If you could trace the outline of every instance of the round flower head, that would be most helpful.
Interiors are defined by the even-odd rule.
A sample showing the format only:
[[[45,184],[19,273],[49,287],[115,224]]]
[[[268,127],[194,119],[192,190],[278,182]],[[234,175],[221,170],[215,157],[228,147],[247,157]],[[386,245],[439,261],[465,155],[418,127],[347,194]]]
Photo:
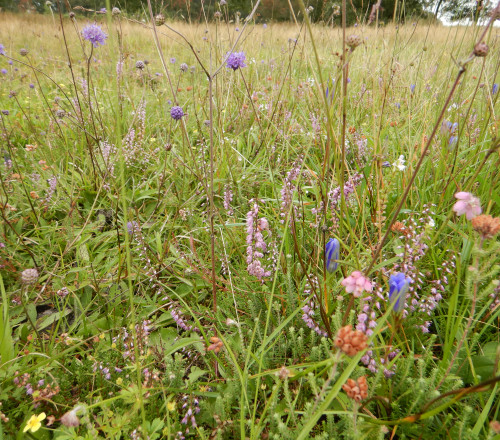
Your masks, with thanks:
[[[22,283],[27,285],[36,283],[38,279],[39,275],[37,269],[33,268],[29,269],[25,269],[21,274],[21,279]]]
[[[107,35],[101,28],[101,27],[95,24],[89,24],[82,29],[82,37],[86,40],[91,42],[94,47],[98,47],[100,45],[104,45]]]
[[[353,297],[360,297],[363,291],[371,292],[373,287],[372,282],[359,271],[354,271],[350,276],[344,279],[341,283],[345,288],[347,293],[353,293]]]
[[[234,53],[230,53],[226,60],[227,69],[228,68],[235,70],[239,69],[240,68],[246,67],[245,60],[245,56],[244,52],[232,52]]]
[[[174,120],[180,120],[184,115],[184,113],[182,107],[178,106],[173,106],[170,112],[171,116]]]
[[[4,56],[6,55],[5,50],[5,48],[3,44],[0,44],[0,55],[4,55]]]
[[[467,192],[459,192],[455,194],[455,198],[459,200],[453,205],[453,210],[458,216],[465,214],[467,219],[470,220],[475,217],[481,214],[482,211],[479,198],[478,198]]]

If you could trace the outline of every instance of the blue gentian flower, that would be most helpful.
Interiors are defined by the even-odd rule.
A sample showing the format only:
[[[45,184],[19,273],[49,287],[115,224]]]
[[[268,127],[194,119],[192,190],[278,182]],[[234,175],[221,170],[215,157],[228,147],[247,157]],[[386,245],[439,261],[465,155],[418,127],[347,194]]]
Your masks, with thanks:
[[[499,83],[494,83],[492,87],[492,89],[491,94],[494,95],[498,92],[499,85],[497,84]]]
[[[327,243],[325,247],[326,270],[331,273],[337,269],[338,265],[337,261],[340,255],[340,244],[338,240],[332,237]]]
[[[398,271],[398,273],[391,275],[389,279],[389,287],[390,285],[389,298],[390,302],[394,304],[394,311],[399,314],[404,308],[406,300],[406,295],[408,291],[411,280],[410,278],[405,277],[404,273]]]
[[[416,86],[415,84],[411,84],[410,87],[411,94],[414,94]]]

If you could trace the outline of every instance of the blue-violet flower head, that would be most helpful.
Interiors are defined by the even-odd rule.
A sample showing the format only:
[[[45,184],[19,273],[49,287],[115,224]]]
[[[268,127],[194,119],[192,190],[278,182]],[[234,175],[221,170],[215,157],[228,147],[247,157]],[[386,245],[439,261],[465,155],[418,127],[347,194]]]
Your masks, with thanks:
[[[170,112],[171,116],[174,120],[180,120],[184,115],[184,113],[182,107],[178,106],[173,106],[175,107],[172,107]]]
[[[406,295],[409,289],[409,285],[412,279],[405,277],[405,273],[399,272],[390,276],[389,281],[389,285],[390,289],[389,294],[389,299],[394,305],[394,311],[397,313],[401,312],[404,308],[406,300]]]
[[[340,254],[340,244],[338,240],[332,237],[327,243],[325,247],[326,270],[331,273],[335,271],[338,266],[338,262]]]
[[[84,39],[91,42],[94,47],[98,47],[100,45],[104,45],[106,40],[108,36],[101,28],[101,27],[96,24],[89,24],[82,29],[82,35]]]
[[[227,69],[228,68],[235,70],[239,69],[240,68],[246,67],[245,60],[245,53],[243,52],[232,52],[234,53],[230,53],[226,60]]]

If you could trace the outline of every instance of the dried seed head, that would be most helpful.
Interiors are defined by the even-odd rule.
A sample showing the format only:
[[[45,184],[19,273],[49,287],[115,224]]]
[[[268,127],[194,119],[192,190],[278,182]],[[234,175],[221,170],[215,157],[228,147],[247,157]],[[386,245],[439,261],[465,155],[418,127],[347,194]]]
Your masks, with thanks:
[[[136,62],[135,67],[140,70],[143,70],[145,67],[145,63],[142,61],[140,60]]]
[[[473,228],[483,236],[483,238],[491,238],[500,232],[500,218],[495,218],[490,215],[480,215],[473,218],[471,221]]]
[[[160,26],[164,24],[165,22],[165,18],[163,14],[160,13],[155,16],[155,24],[156,26]]]
[[[220,11],[216,11],[214,14],[214,16],[216,19],[220,19],[222,16],[222,15]]]
[[[343,351],[347,355],[351,357],[355,356],[359,351],[364,351],[367,347],[367,336],[362,332],[358,330],[352,330],[351,325],[347,325],[339,330],[337,336],[335,340],[335,346]]]
[[[33,268],[29,269],[25,269],[21,274],[21,279],[22,283],[28,285],[36,283],[38,279],[39,275],[37,269]]]
[[[65,117],[66,113],[64,110],[60,109],[58,109],[57,111],[56,109],[55,116],[60,119],[61,119]]]
[[[286,378],[290,377],[290,370],[289,370],[284,366],[282,366],[278,374],[278,376],[281,380],[285,380]]]
[[[116,16],[121,14],[121,10],[119,8],[115,7],[113,7],[112,10],[112,15],[115,16]]]
[[[349,35],[346,39],[346,44],[352,51],[362,43],[362,40],[360,36],[353,34],[354,35]]]
[[[20,52],[19,52],[21,56],[27,56],[29,52],[28,51],[26,48],[24,48],[20,49]]]
[[[343,389],[349,397],[353,399],[357,402],[360,402],[368,397],[368,392],[367,394],[368,388],[367,382],[365,376],[362,376],[356,380],[350,379],[343,385]]]
[[[70,12],[69,15],[70,18],[73,19],[75,18],[75,13],[74,12]]]
[[[477,43],[474,48],[474,55],[477,57],[484,57],[488,54],[489,48],[486,44],[481,42],[482,43]]]

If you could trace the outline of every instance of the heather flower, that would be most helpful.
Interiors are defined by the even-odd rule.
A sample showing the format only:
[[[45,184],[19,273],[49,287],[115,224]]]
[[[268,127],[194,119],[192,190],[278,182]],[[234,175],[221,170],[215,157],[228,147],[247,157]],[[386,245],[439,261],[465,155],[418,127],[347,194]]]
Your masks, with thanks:
[[[30,431],[33,433],[40,429],[41,425],[41,421],[45,419],[47,415],[43,412],[37,416],[36,415],[32,415],[23,430],[24,433],[28,431]]]
[[[338,261],[335,261],[339,259],[340,251],[340,245],[339,241],[335,238],[331,238],[327,243],[325,247],[326,270],[331,273],[337,269],[338,265]]]
[[[172,106],[170,113],[171,117],[175,120],[179,120],[185,115],[183,111],[182,107],[178,106],[174,106],[173,108]]]
[[[342,386],[342,388],[350,398],[354,400],[359,403],[360,402],[368,397],[368,385],[366,380],[366,376],[362,376],[356,380],[350,379]]]
[[[453,210],[458,216],[465,214],[467,219],[470,220],[475,217],[481,214],[482,210],[480,204],[480,199],[467,192],[459,192],[455,194],[455,198],[459,200],[453,205]]]
[[[373,287],[372,282],[359,271],[354,271],[350,276],[344,279],[341,283],[346,289],[346,293],[353,293],[353,297],[360,297],[363,291],[371,292]]]
[[[347,355],[351,357],[355,356],[359,352],[365,350],[367,347],[367,337],[364,333],[359,330],[353,330],[350,324],[346,326],[341,328],[340,328],[334,342],[335,346],[341,350]]]
[[[394,311],[399,314],[404,308],[406,300],[406,295],[408,291],[411,280],[412,279],[405,277],[405,273],[399,272],[398,273],[391,275],[389,279],[389,284],[390,288],[389,295],[389,299],[394,305]]]
[[[92,43],[93,47],[97,47],[100,45],[104,45],[107,35],[101,28],[101,27],[95,24],[89,24],[83,28],[82,32],[81,32],[84,39]]]
[[[229,68],[235,70],[235,71],[240,68],[246,67],[245,60],[245,56],[244,52],[233,52],[228,55],[226,59],[226,64],[228,69]]]

